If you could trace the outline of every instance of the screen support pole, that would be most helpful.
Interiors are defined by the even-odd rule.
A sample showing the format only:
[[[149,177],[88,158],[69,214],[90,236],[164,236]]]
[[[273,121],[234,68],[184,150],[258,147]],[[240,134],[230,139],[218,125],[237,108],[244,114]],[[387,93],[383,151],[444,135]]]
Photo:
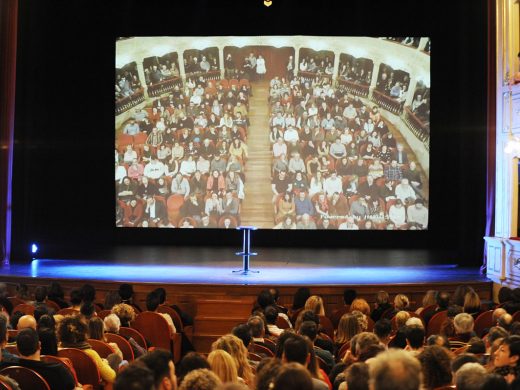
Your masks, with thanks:
[[[253,226],[240,226],[236,229],[243,231],[243,248],[242,252],[237,252],[236,255],[238,256],[242,256],[243,262],[243,268],[239,270],[233,271],[233,273],[239,273],[237,274],[247,275],[251,273],[258,273],[261,271],[255,270],[250,270],[250,256],[254,256],[258,254],[250,251],[250,247],[251,241],[251,237],[250,235],[252,230],[256,230],[257,228]]]

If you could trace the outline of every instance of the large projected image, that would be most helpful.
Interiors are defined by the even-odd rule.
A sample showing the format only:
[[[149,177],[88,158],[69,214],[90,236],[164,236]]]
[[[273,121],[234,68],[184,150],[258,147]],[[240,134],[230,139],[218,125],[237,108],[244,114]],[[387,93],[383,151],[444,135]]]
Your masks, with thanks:
[[[334,37],[288,36],[242,37],[138,37],[118,39],[116,43],[115,110],[115,163],[116,227],[233,228],[241,224],[267,229],[386,230],[423,230],[428,228],[430,115],[430,39],[426,37]]]

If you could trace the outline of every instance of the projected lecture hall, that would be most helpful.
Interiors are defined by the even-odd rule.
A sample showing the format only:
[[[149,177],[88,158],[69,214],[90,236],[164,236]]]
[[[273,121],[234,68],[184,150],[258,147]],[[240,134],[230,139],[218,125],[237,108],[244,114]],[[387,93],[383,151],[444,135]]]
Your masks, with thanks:
[[[288,36],[242,37],[145,37],[119,38],[116,43],[115,104],[115,168],[116,226],[128,227],[229,228],[245,224],[267,229],[397,230],[422,230],[428,228],[430,120],[430,39],[426,37],[334,37]]]

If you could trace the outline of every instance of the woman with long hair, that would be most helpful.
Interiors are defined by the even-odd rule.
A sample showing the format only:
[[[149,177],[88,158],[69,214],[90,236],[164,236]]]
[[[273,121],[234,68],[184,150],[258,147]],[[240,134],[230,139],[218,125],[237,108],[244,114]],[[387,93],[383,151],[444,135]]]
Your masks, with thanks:
[[[223,349],[218,349],[213,351],[209,354],[207,359],[211,369],[221,380],[224,383],[240,383],[237,367],[235,361],[231,355]]]
[[[237,369],[238,376],[243,379],[246,384],[252,386],[254,385],[254,375],[251,367],[248,361],[248,352],[242,341],[237,337],[231,334],[229,334],[221,337],[212,344],[212,351],[220,349],[226,351],[231,355],[235,362]]]

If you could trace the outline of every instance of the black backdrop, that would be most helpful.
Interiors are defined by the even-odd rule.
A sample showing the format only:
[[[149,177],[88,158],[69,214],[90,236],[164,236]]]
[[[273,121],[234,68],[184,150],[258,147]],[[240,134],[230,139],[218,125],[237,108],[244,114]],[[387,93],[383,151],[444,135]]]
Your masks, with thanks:
[[[412,248],[447,251],[449,258],[476,265],[481,262],[485,221],[486,92],[486,0],[419,2],[415,0],[373,1],[353,0],[312,2],[277,0],[267,9],[261,0],[235,1],[127,1],[76,1],[24,0],[20,4],[15,135],[16,139],[14,183],[13,260],[27,259],[29,242],[39,242],[45,256],[67,257],[73,249],[131,244],[170,245],[238,245],[239,232],[173,229],[116,229],[114,225],[114,188],[113,171],[115,38],[120,36],[263,35],[432,36],[431,80],[432,118],[430,193],[430,231],[380,232],[260,231],[255,234],[255,245],[278,246]]]

